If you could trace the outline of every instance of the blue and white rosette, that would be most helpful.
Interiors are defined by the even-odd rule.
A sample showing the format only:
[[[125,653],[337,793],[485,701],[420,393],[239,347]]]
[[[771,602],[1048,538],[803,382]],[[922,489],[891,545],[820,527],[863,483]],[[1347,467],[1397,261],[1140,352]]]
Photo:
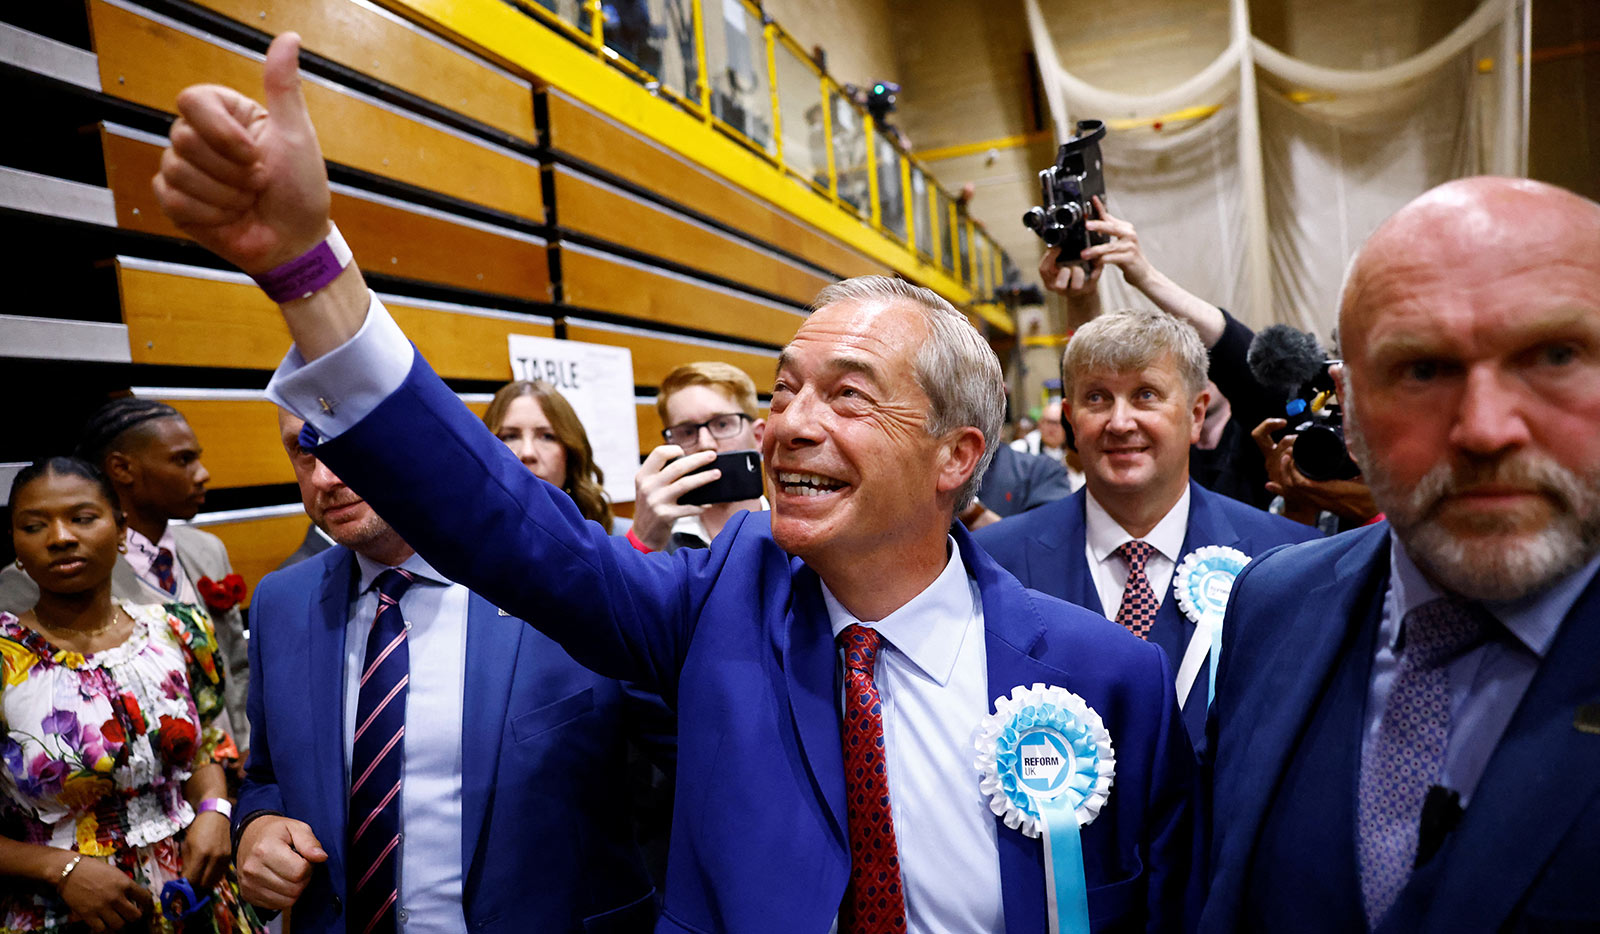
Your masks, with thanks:
[[[1175,573],[1174,588],[1179,607],[1197,627],[1179,666],[1175,686],[1180,705],[1186,700],[1200,669],[1208,655],[1212,660],[1207,704],[1214,698],[1217,663],[1220,656],[1222,624],[1228,600],[1235,580],[1252,558],[1237,549],[1225,546],[1211,545],[1196,549],[1181,561]]]
[[[975,741],[981,792],[989,796],[991,809],[1008,826],[1029,836],[1044,838],[1048,921],[1050,934],[1089,934],[1089,925],[1085,877],[1079,827],[1090,823],[1104,806],[1114,779],[1114,755],[1110,736],[1098,714],[1079,696],[1063,688],[1041,684],[1014,687],[1009,696],[995,699],[995,712],[980,722]]]

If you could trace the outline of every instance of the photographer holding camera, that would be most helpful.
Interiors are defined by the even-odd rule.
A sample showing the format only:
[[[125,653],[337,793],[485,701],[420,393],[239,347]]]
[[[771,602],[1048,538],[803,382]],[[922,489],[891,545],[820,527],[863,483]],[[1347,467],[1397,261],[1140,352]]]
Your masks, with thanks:
[[[1108,263],[1121,269],[1124,279],[1162,311],[1193,326],[1210,354],[1209,377],[1231,411],[1230,419],[1214,404],[1206,417],[1213,430],[1202,433],[1201,443],[1191,453],[1191,472],[1200,485],[1266,509],[1275,495],[1285,497],[1284,515],[1313,526],[1321,509],[1337,514],[1343,525],[1365,523],[1377,513],[1360,480],[1313,481],[1285,461],[1296,439],[1291,433],[1275,443],[1269,434],[1286,427],[1281,394],[1263,385],[1252,372],[1246,358],[1256,334],[1224,310],[1186,290],[1152,265],[1141,249],[1137,230],[1131,222],[1110,214],[1098,196],[1093,201],[1097,216],[1083,223],[1089,232],[1109,239],[1081,250],[1079,263],[1062,261],[1060,248],[1049,248],[1038,265],[1044,287],[1066,297],[1069,328],[1076,329],[1101,314],[1098,283]]]

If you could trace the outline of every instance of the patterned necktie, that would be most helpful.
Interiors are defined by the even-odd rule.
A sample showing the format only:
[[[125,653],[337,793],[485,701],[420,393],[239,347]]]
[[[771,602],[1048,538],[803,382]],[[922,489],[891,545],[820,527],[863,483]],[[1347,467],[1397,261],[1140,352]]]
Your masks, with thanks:
[[[347,892],[352,910],[346,929],[353,934],[395,931],[400,831],[400,802],[409,662],[407,628],[398,601],[415,579],[411,572],[391,567],[377,576],[378,608],[366,645],[365,660],[358,691],[358,709],[351,760],[349,877]]]
[[[880,698],[874,679],[874,665],[881,638],[876,631],[860,625],[849,625],[838,637],[845,654],[846,671],[843,744],[847,791],[848,834],[851,848],[851,874],[839,915],[839,934],[902,934],[907,930],[898,851],[892,818],[887,777],[886,752]]]
[[[1149,543],[1139,540],[1131,540],[1118,547],[1113,553],[1125,561],[1129,569],[1121,604],[1116,618],[1117,622],[1142,639],[1147,639],[1159,607],[1156,596],[1145,572],[1146,563],[1155,550]]]
[[[177,591],[177,584],[174,569],[175,560],[173,552],[169,548],[161,547],[151,563],[150,568],[161,588],[169,594],[176,596]]]
[[[1361,762],[1358,793],[1358,844],[1363,899],[1369,925],[1375,927],[1393,904],[1409,878],[1417,855],[1422,811],[1429,786],[1439,779],[1450,722],[1450,696],[1446,664],[1482,640],[1485,634],[1482,611],[1453,598],[1440,598],[1409,611],[1402,622],[1402,651],[1377,735]]]

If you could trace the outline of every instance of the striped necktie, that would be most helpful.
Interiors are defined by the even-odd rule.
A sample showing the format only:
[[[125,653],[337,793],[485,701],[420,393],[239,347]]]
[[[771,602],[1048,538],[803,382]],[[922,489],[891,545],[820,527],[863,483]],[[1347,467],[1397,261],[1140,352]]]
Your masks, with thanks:
[[[357,716],[351,760],[349,876],[348,894],[352,912],[346,929],[353,934],[393,933],[396,929],[402,771],[409,662],[406,624],[398,602],[416,576],[401,568],[389,568],[377,577],[378,608],[368,639],[358,693]]]

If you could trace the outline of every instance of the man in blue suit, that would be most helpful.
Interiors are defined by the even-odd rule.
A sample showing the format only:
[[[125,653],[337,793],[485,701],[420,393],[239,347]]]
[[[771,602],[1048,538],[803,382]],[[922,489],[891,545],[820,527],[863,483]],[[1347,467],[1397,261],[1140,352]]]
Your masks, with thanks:
[[[1448,183],[1420,197],[1381,225],[1359,252],[1343,291],[1339,322],[1345,360],[1340,378],[1348,440],[1387,523],[1271,554],[1247,567],[1235,586],[1226,621],[1213,720],[1214,879],[1202,927],[1210,931],[1593,931],[1600,925],[1600,618],[1600,225],[1600,206],[1553,186],[1513,179],[1477,178]]]
[[[1184,927],[1192,838],[1191,752],[1180,727],[1168,669],[1160,652],[1084,610],[1026,590],[982,553],[952,518],[972,496],[1004,413],[999,361],[963,316],[931,292],[878,276],[831,286],[781,357],[763,449],[773,511],[736,515],[708,550],[646,556],[586,523],[564,493],[532,477],[428,369],[330,237],[325,177],[295,73],[296,37],[278,38],[267,58],[268,109],[217,86],[186,89],[156,192],[173,217],[211,249],[259,276],[278,295],[297,344],[272,390],[301,409],[324,439],[315,450],[438,569],[529,620],[592,669],[656,685],[679,714],[678,783],[661,931],[813,932],[918,931],[1040,932],[1048,928],[1043,843],[1000,821],[980,785],[972,737],[996,698],[1019,686],[1050,685],[1076,694],[1102,718],[1115,746],[1115,785],[1080,837],[1088,917],[1099,930],[1175,930]]]
[[[652,738],[653,753],[670,752],[671,714],[660,703],[582,668],[546,637],[436,572],[332,472],[298,444],[302,420],[280,411],[280,435],[294,465],[306,511],[339,545],[261,581],[252,608],[250,717],[258,732],[237,807],[236,841],[242,891],[248,901],[268,909],[292,908],[295,931],[347,931],[351,820],[347,818],[357,697],[366,637],[378,599],[371,584],[389,567],[405,569],[417,578],[398,602],[406,617],[410,658],[405,725],[397,916],[409,929],[649,931],[656,920],[656,896],[635,842],[625,760],[628,739]]]
[[[1209,688],[1209,636],[1195,637],[1201,616],[1196,608],[1180,609],[1178,569],[1185,557],[1206,546],[1232,547],[1248,558],[1280,545],[1318,538],[1317,530],[1264,512],[1196,485],[1189,477],[1189,449],[1199,434],[1207,403],[1207,350],[1191,325],[1153,309],[1104,314],[1075,332],[1062,361],[1065,410],[1085,472],[1085,486],[1074,495],[977,531],[974,539],[1023,584],[1105,615],[1162,648],[1177,673],[1176,689],[1189,737],[1197,746],[1203,741]]]

